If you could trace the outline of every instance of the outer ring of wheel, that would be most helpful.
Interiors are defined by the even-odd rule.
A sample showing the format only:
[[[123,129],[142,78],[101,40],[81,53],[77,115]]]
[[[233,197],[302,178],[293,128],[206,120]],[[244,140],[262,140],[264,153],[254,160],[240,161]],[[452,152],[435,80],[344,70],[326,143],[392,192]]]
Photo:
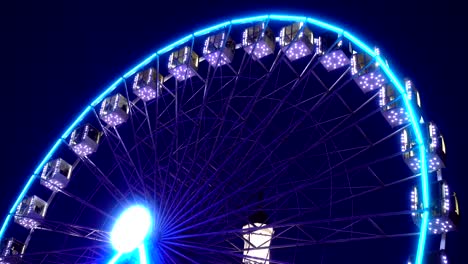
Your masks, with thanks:
[[[61,136],[52,146],[31,175],[20,193],[11,207],[4,221],[0,230],[0,240],[2,239],[11,219],[14,215],[18,204],[22,201],[35,179],[39,177],[43,167],[54,154],[62,142],[66,140],[79,123],[83,120],[85,116],[119,85],[123,81],[145,66],[157,57],[169,51],[192,38],[206,35],[221,28],[231,25],[243,24],[268,20],[296,22],[302,21],[310,24],[342,35],[369,55],[375,59],[388,78],[397,89],[403,99],[406,110],[409,114],[413,131],[416,136],[416,140],[418,145],[421,164],[420,177],[421,175],[420,184],[422,191],[422,196],[423,210],[416,256],[416,264],[423,263],[424,250],[427,236],[429,196],[428,171],[426,156],[426,143],[420,128],[416,112],[411,104],[403,86],[396,75],[389,67],[383,58],[365,43],[353,34],[334,25],[313,18],[288,14],[266,14],[268,15],[251,16],[242,18],[234,19],[201,29],[178,40],[152,54],[136,65],[115,81],[100,94],[88,105],[83,110],[67,128]]]

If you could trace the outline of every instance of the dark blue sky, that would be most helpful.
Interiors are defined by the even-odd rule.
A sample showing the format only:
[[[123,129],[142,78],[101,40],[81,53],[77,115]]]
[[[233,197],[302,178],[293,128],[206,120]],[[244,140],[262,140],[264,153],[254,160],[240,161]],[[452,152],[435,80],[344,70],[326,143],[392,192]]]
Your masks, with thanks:
[[[44,1],[18,2],[2,11],[2,52],[1,61],[7,71],[2,71],[3,117],[1,129],[3,150],[1,162],[0,213],[2,220],[13,200],[42,157],[80,110],[98,93],[146,55],[195,30],[233,17],[274,12],[288,12],[315,17],[336,24],[362,37],[369,44],[375,44],[388,59],[390,66],[402,77],[411,77],[421,94],[423,109],[426,117],[438,125],[446,140],[448,155],[446,178],[457,193],[464,213],[468,201],[465,191],[468,186],[464,171],[465,151],[468,147],[463,127],[466,120],[466,92],[467,57],[465,46],[467,19],[460,2],[452,1],[417,1],[425,4],[417,4],[407,0],[377,1],[275,1],[167,1],[104,1],[68,1],[58,2]],[[458,234],[459,241],[449,240],[447,247],[458,247],[457,243],[468,243],[465,235]]]

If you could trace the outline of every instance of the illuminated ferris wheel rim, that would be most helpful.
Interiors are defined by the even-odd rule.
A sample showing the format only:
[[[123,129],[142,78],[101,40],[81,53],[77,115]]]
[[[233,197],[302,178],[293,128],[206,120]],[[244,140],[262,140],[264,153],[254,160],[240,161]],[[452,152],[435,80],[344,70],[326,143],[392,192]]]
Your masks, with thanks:
[[[426,157],[426,146],[415,110],[411,104],[410,99],[399,79],[396,75],[390,68],[382,57],[365,43],[353,34],[341,28],[314,18],[303,16],[298,16],[287,14],[265,14],[267,15],[252,16],[234,19],[229,20],[191,33],[182,38],[153,53],[128,71],[121,77],[115,81],[85,107],[73,122],[67,127],[65,131],[49,150],[28,180],[12,206],[0,229],[0,240],[1,240],[17,207],[24,197],[34,181],[40,174],[42,169],[56,151],[61,143],[68,138],[73,131],[87,115],[90,111],[100,103],[112,92],[116,89],[119,84],[137,72],[155,59],[181,45],[193,38],[207,35],[220,29],[235,25],[267,21],[302,22],[333,32],[347,39],[376,61],[387,77],[395,87],[402,98],[407,112],[408,112],[412,129],[416,137],[419,149],[419,158],[421,162],[420,173],[421,178],[420,183],[422,191],[422,202],[424,210],[421,223],[416,256],[416,263],[422,263],[428,224],[429,189],[428,178],[428,167]]]

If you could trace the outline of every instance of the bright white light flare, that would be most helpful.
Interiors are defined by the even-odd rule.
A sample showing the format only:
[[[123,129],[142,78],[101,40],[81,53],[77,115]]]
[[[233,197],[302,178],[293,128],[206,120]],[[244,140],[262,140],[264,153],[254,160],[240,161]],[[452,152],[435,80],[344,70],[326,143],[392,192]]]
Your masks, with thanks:
[[[111,235],[111,241],[113,246],[118,252],[125,253],[130,252],[142,244],[149,232],[151,227],[151,217],[149,211],[145,207],[136,205],[129,208],[124,211],[117,220],[112,230]]]

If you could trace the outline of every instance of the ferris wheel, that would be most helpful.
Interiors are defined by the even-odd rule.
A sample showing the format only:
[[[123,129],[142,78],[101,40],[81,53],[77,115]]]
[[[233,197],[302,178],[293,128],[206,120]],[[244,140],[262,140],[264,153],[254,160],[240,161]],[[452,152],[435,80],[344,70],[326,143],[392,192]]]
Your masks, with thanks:
[[[341,263],[345,261],[365,263],[420,263],[433,257],[439,263],[449,263],[445,254],[445,233],[456,230],[459,216],[458,202],[443,176],[446,152],[444,140],[435,124],[422,117],[419,94],[411,80],[397,78],[377,48],[371,48],[348,31],[313,18],[272,14],[231,20],[195,32],[152,54],[113,83],[88,105],[66,129],[40,163],[13,204],[0,230],[1,247],[0,263],[264,263]],[[441,240],[440,246],[425,246],[429,236]]]

